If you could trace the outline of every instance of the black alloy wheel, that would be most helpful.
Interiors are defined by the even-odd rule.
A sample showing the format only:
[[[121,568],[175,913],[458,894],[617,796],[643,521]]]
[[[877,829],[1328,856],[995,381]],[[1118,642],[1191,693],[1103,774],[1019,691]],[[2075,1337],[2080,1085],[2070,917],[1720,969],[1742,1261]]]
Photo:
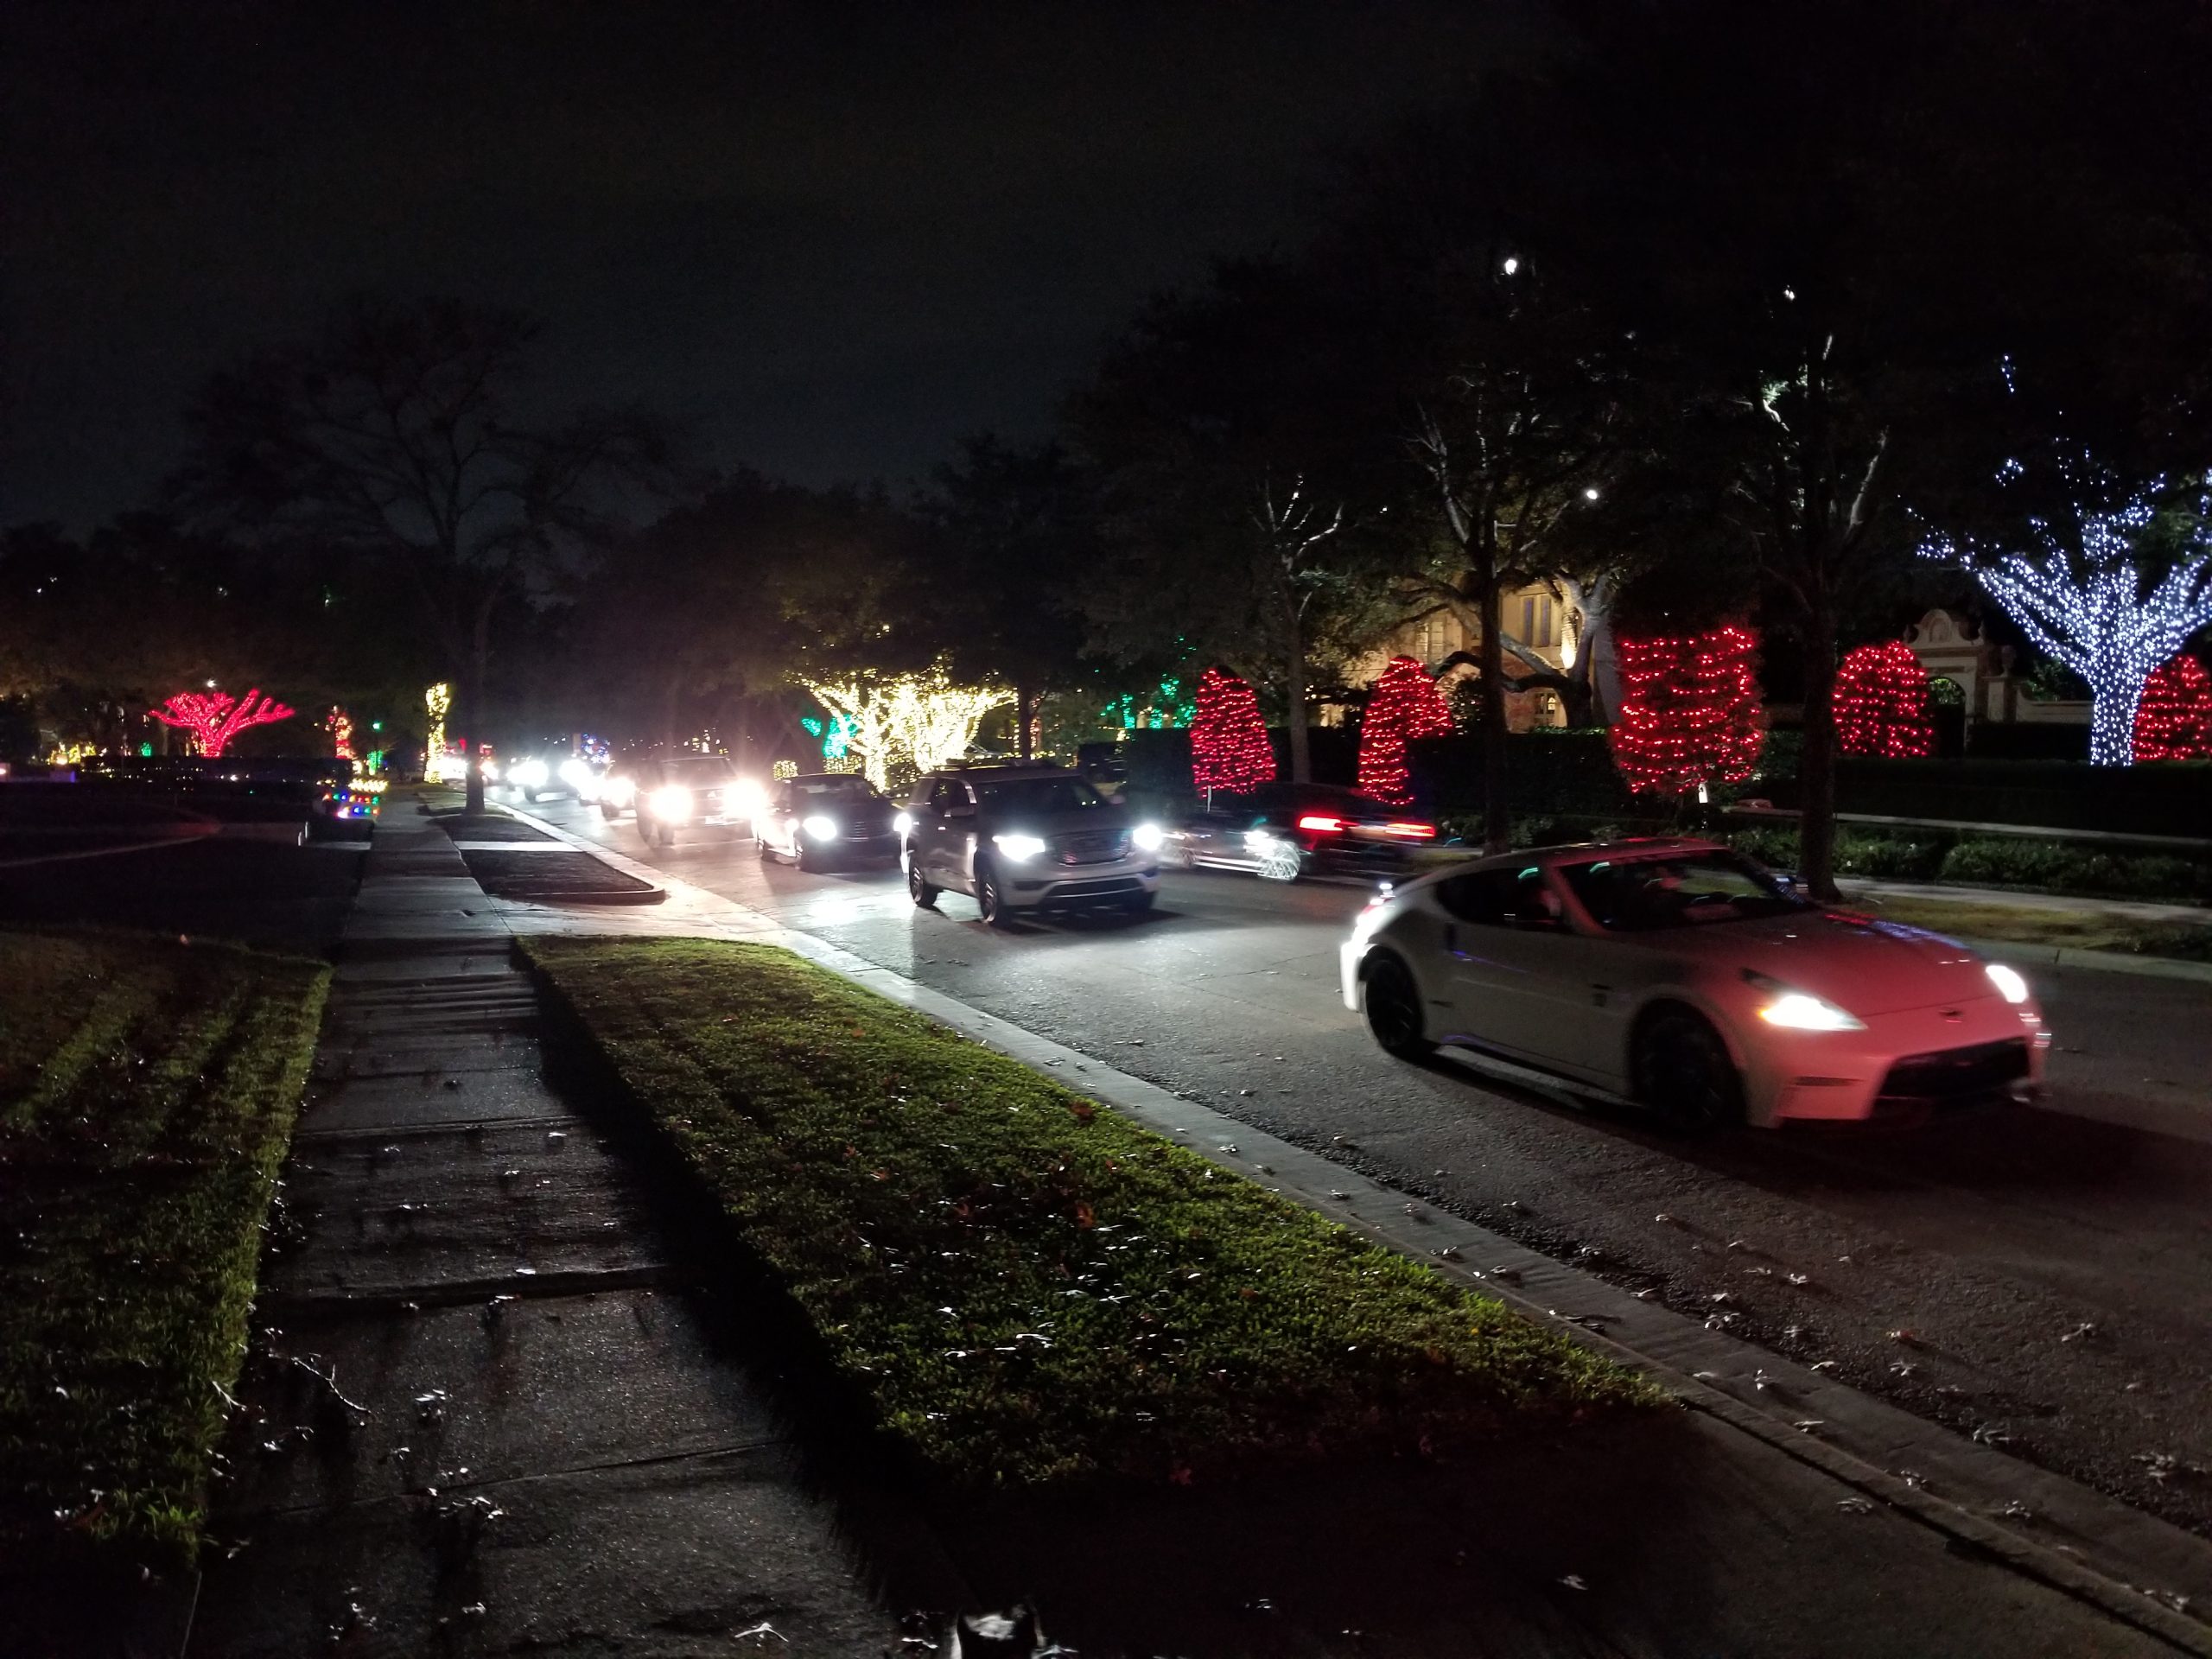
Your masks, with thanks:
[[[1370,1033],[1385,1052],[1401,1059],[1417,1060],[1433,1053],[1436,1046],[1425,1034],[1425,1018],[1417,984],[1408,967],[1397,957],[1383,951],[1369,959],[1363,978],[1363,1007]]]
[[[914,904],[920,908],[934,908],[941,891],[924,878],[918,861],[910,848],[907,855],[906,882],[908,891]]]
[[[1709,1135],[1741,1121],[1744,1111],[1742,1084],[1726,1046],[1707,1020],[1686,1008],[1668,1008],[1653,1016],[1639,1033],[1634,1056],[1639,1096],[1671,1129],[1684,1135]]]
[[[1007,908],[995,868],[988,861],[978,861],[975,873],[975,887],[981,918],[986,925],[995,928],[1003,928],[1010,925],[1013,918]]]

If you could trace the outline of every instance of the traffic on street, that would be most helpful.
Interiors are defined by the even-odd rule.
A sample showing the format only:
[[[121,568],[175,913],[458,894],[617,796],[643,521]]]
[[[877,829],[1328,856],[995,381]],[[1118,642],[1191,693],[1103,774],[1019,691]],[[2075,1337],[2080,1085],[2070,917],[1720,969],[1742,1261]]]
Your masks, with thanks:
[[[1418,1065],[1389,1058],[1339,994],[1339,950],[1376,889],[1357,880],[1258,881],[1226,872],[1163,870],[1153,910],[985,924],[974,899],[950,894],[918,909],[897,868],[812,872],[765,860],[743,827],[649,849],[632,825],[565,799],[531,808],[552,824],[1358,1169],[1392,1185],[1929,1416],[2191,1525],[2212,1522],[2212,1484],[2172,1472],[2212,1462],[2201,1388],[2211,1366],[2212,1135],[2198,1049],[2212,991],[2203,982],[2068,969],[2029,976],[2051,1034],[2046,1091],[2031,1105],[1995,1101],[1916,1122],[1815,1124],[1684,1138],[1631,1108],[1599,1103],[1454,1047]]]

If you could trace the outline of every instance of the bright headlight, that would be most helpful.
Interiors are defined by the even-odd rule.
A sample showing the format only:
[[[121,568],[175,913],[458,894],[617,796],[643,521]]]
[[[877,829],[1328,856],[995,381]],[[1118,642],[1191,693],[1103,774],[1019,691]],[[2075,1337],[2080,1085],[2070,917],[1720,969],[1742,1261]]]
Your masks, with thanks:
[[[488,784],[500,781],[500,769],[495,760],[486,758],[480,762],[480,774]]]
[[[2024,1003],[2030,997],[2030,989],[2023,976],[2009,966],[1999,963],[1988,963],[1985,969],[1986,975],[2007,1002],[2014,1004]]]
[[[1819,1032],[1830,1032],[1864,1029],[1863,1022],[1837,1006],[1808,993],[1789,990],[1759,1010],[1760,1018],[1771,1025],[1788,1029]]]
[[[582,789],[592,781],[594,774],[588,764],[578,757],[572,756],[562,763],[558,775],[563,781],[575,788]]]
[[[682,785],[667,785],[654,791],[648,798],[652,816],[671,822],[681,822],[688,819],[692,813],[694,802],[691,791]]]
[[[1041,855],[1046,850],[1046,843],[1042,838],[1031,835],[1015,833],[993,836],[994,843],[1000,852],[1010,861],[1021,861]]]
[[[830,841],[836,838],[840,829],[834,818],[818,814],[810,816],[803,820],[802,827],[808,836],[817,841]]]
[[[1133,846],[1142,851],[1156,851],[1163,844],[1164,832],[1159,824],[1147,823],[1138,824],[1130,834]]]
[[[903,836],[910,833],[914,826],[914,821],[911,814],[902,811],[896,814],[893,820],[893,828],[897,834]]]
[[[508,775],[509,781],[524,788],[541,787],[546,784],[550,775],[545,762],[538,760],[525,760],[516,764]]]
[[[768,791],[758,780],[742,779],[731,786],[730,798],[739,815],[749,821],[766,816],[768,804]]]
[[[602,798],[618,804],[626,804],[633,799],[635,792],[635,781],[627,776],[611,776],[604,781],[601,789]]]

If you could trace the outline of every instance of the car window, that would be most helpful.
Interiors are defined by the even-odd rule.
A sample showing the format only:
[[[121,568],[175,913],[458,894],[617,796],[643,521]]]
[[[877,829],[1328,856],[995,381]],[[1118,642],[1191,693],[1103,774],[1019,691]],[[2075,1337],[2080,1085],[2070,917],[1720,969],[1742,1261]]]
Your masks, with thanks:
[[[1567,867],[1563,873],[1570,888],[1603,928],[1620,931],[1656,931],[1805,912],[1814,906],[1788,893],[1775,878],[1733,853],[1714,850],[1670,855],[1605,861]]]
[[[1439,883],[1439,901],[1458,919],[1484,925],[1546,926],[1562,920],[1562,906],[1539,866],[1478,870]]]
[[[855,774],[795,779],[788,787],[797,794],[816,800],[846,799],[866,799],[875,792],[864,778]]]
[[[944,779],[938,781],[932,791],[930,803],[933,810],[940,813],[945,813],[970,804],[966,785],[958,779]]]
[[[710,787],[728,783],[734,775],[734,763],[728,758],[720,756],[691,756],[665,764],[664,770],[672,773],[677,780],[693,787]]]
[[[979,784],[981,802],[987,810],[1001,814],[1009,811],[1046,814],[1103,809],[1109,804],[1086,779],[1072,774],[1065,777],[1035,777],[984,781]]]

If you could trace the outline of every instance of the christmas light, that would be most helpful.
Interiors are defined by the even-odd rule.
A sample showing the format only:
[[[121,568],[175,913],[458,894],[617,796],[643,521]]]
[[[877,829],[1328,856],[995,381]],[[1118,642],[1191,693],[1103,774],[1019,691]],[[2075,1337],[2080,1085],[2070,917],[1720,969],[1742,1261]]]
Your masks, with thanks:
[[[333,705],[324,722],[333,739],[334,758],[353,761],[357,758],[353,747],[353,721],[342,707]]]
[[[2138,763],[2172,760],[2212,760],[2212,678],[2195,656],[2183,655],[2161,667],[2146,680],[2138,709],[2133,732],[2133,758]]]
[[[1758,641],[1747,630],[1731,626],[1698,636],[1617,643],[1624,690],[1618,720],[1609,733],[1616,762],[1633,791],[1679,794],[1702,790],[1713,783],[1744,781],[1751,775],[1763,745],[1758,690],[1752,665]]]
[[[2155,478],[2114,512],[2075,511],[2073,545],[2046,519],[2028,520],[2034,550],[2024,552],[1939,534],[1923,541],[1922,555],[1967,567],[2037,646],[2088,682],[2092,692],[2091,761],[2102,766],[2131,763],[2138,707],[2147,679],[2212,618],[2212,495],[2195,504],[2196,519],[2164,577],[2145,588],[2136,545],[2157,518],[2165,480]],[[2094,465],[2085,457],[2078,463],[2063,462],[2060,469],[2069,483],[2078,482]],[[2008,462],[1999,477],[2007,482],[2024,471]]]
[[[1929,676],[1918,658],[1903,641],[1859,646],[1846,656],[1836,677],[1833,706],[1840,749],[1844,754],[1893,758],[1920,758],[1934,753],[1936,734],[1928,714]]]
[[[1449,708],[1427,671],[1411,657],[1397,656],[1390,658],[1373,687],[1363,721],[1358,759],[1357,785],[1360,794],[1394,806],[1409,804],[1413,799],[1410,774],[1405,758],[1408,743],[1411,739],[1446,734],[1453,728]]]
[[[887,791],[904,781],[906,771],[926,772],[966,753],[985,715],[1010,699],[1010,693],[1000,688],[956,685],[940,666],[926,674],[835,682],[807,681],[806,689],[844,725],[848,752],[859,751],[861,771],[879,789]]]
[[[1275,777],[1275,758],[1251,685],[1220,669],[1209,667],[1199,677],[1190,726],[1193,783],[1201,796],[1209,796],[1216,790],[1241,794]]]
[[[256,726],[279,721],[294,716],[294,709],[265,696],[255,687],[241,701],[219,691],[175,693],[160,707],[149,711],[151,717],[167,725],[191,733],[195,751],[206,758],[219,758],[238,734]]]
[[[448,683],[438,683],[425,689],[424,703],[429,723],[425,746],[423,780],[433,785],[442,783],[457,773],[449,767],[446,745],[445,720],[450,708],[451,688]]]

